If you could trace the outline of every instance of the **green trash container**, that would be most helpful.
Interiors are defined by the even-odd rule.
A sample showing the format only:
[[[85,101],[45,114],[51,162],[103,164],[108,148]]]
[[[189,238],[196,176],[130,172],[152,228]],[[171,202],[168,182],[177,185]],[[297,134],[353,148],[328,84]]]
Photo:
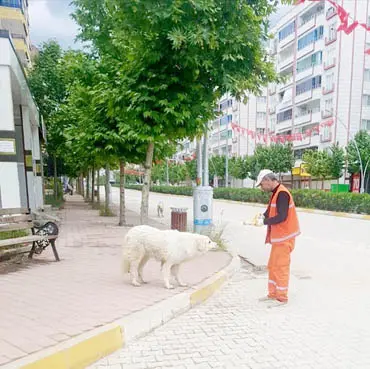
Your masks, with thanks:
[[[331,187],[331,192],[336,193],[342,193],[349,192],[349,185],[347,184],[332,184]]]

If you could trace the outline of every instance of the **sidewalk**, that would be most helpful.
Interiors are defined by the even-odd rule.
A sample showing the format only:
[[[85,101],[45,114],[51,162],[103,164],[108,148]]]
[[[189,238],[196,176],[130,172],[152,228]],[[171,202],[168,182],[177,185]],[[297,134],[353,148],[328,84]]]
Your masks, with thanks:
[[[19,265],[11,265],[8,270],[0,269],[0,294],[1,298],[0,311],[0,366],[18,368],[16,360],[65,342],[83,333],[105,325],[142,310],[190,289],[229,264],[231,258],[228,254],[220,252],[211,252],[204,256],[184,265],[181,274],[190,287],[167,290],[163,287],[159,265],[151,260],[144,271],[144,277],[149,283],[139,288],[131,287],[128,276],[122,277],[120,270],[120,255],[122,239],[129,228],[117,226],[117,217],[111,218],[100,217],[97,211],[91,209],[80,196],[68,197],[65,207],[61,212],[62,224],[57,248],[62,262],[56,264],[50,247],[32,261],[26,261]],[[139,221],[138,214],[127,211],[127,223],[137,225]],[[163,228],[160,224],[152,221],[151,225]]]

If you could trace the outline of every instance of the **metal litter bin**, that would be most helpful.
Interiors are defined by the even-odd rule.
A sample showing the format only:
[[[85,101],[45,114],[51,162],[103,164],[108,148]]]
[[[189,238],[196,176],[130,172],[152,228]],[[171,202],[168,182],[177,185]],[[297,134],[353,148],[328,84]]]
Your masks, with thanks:
[[[171,207],[171,229],[180,231],[181,232],[186,232],[187,230],[187,208],[177,208]]]

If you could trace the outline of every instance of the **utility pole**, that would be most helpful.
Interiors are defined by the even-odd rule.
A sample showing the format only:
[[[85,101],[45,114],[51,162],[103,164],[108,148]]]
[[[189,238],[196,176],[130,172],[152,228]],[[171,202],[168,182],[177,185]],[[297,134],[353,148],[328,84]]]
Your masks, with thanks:
[[[228,187],[229,177],[229,175],[228,160],[229,162],[228,157],[228,147],[227,147],[225,159],[225,187]]]
[[[168,158],[166,158],[166,185],[169,186],[169,171]]]
[[[194,227],[194,232],[201,234],[209,234],[211,230],[212,224],[213,202],[213,188],[209,186],[208,152],[208,138],[207,140],[208,131],[207,127],[204,134],[203,157],[202,161],[202,152],[201,141],[197,139],[197,187],[194,188],[193,195],[193,205]]]

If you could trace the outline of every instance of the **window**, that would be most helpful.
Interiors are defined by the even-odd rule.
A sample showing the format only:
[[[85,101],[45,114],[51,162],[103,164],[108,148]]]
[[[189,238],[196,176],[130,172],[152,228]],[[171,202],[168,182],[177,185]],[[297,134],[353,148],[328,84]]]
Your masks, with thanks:
[[[283,28],[279,33],[279,41],[281,41],[285,39],[287,37],[293,33],[294,33],[295,29],[295,23],[293,20],[293,22]]]
[[[335,64],[335,54],[336,50],[335,48],[331,48],[327,50],[326,65],[327,66],[331,66]]]
[[[368,82],[370,81],[370,69],[365,69],[364,74],[364,80]]]
[[[16,8],[22,8],[22,0],[0,0],[0,6]]]
[[[320,88],[321,86],[321,76],[317,76],[313,78],[311,78],[301,83],[296,86],[296,94],[297,96],[313,89]]]
[[[220,140],[225,140],[232,137],[232,130],[225,130],[221,132],[220,135]]]
[[[264,112],[257,112],[257,121],[264,121],[266,118],[266,113]]]
[[[232,107],[233,103],[232,99],[227,99],[229,100],[222,101],[220,104],[220,109],[221,111],[226,109],[230,107]]]
[[[292,109],[288,109],[290,110],[287,110],[283,112],[277,114],[277,122],[280,122],[292,119]]]
[[[328,35],[328,41],[331,41],[336,40],[337,36],[337,26],[336,22],[334,23],[333,23],[329,26]]]
[[[325,76],[325,90],[328,91],[332,91],[334,87],[334,73],[331,73]]]
[[[264,134],[265,133],[265,129],[263,128],[257,128],[256,131],[257,134]]]
[[[266,104],[266,97],[264,96],[258,96],[257,99],[257,103],[260,104]]]
[[[306,35],[302,37],[302,38],[298,40],[298,50],[300,50],[311,44],[316,41],[322,38],[323,36],[324,31],[324,27],[322,26],[320,26]]]
[[[220,120],[220,125],[225,125],[231,122],[232,122],[232,114],[227,115],[223,116]]]
[[[368,106],[370,106],[370,95],[363,95],[363,105]]]
[[[362,122],[361,127],[363,130],[367,130],[370,131],[370,120],[366,119],[363,119]]]
[[[325,103],[324,108],[325,108],[324,112],[324,116],[331,116],[333,112],[333,99],[331,98],[332,99],[325,100]]]
[[[332,6],[330,7],[329,7],[326,13],[326,17],[329,18],[335,14],[336,14],[336,9]]]
[[[320,65],[322,62],[322,51],[320,51],[316,53],[311,55],[310,56],[299,61],[298,60],[297,67],[297,73],[298,73],[302,72],[311,67],[316,65]]]

